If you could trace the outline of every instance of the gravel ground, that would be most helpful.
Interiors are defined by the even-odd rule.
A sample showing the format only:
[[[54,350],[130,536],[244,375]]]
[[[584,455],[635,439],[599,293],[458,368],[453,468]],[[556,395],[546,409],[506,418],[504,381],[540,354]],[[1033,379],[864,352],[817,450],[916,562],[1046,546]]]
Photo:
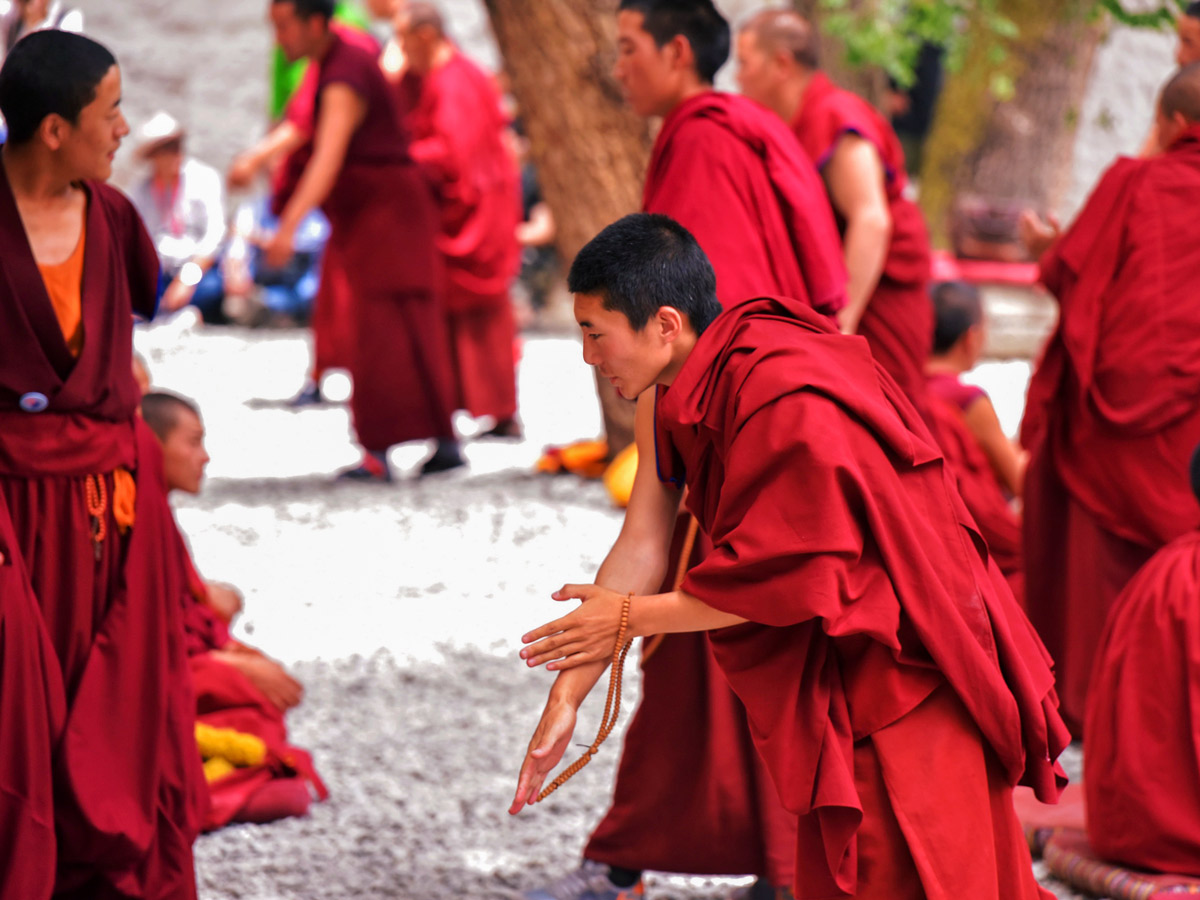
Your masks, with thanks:
[[[203,900],[304,900],[320,898],[512,897],[573,867],[588,832],[604,811],[619,747],[619,731],[593,764],[547,803],[513,819],[506,814],[516,771],[549,683],[544,673],[527,671],[515,656],[520,632],[557,614],[548,593],[562,582],[590,578],[619,529],[620,519],[600,485],[529,474],[541,446],[593,434],[600,428],[589,376],[574,339],[541,335],[525,340],[520,386],[527,440],[510,444],[467,443],[471,471],[416,482],[409,477],[426,449],[409,445],[392,452],[401,480],[386,488],[332,484],[327,473],[356,459],[343,406],[292,412],[282,402],[299,386],[309,348],[303,332],[196,328],[186,315],[138,332],[135,344],[148,361],[155,384],[194,397],[203,409],[212,461],[202,496],[177,499],[178,515],[205,576],[237,583],[247,596],[237,635],[285,661],[306,685],[306,701],[288,717],[296,743],[310,749],[333,795],[307,817],[260,826],[234,826],[199,839],[196,858]],[[992,392],[1006,425],[1017,417],[1029,366],[1012,362],[985,365],[976,378]],[[738,881],[657,876],[648,881],[653,900],[723,898]],[[594,696],[581,714],[579,741],[591,740],[603,702]],[[622,728],[637,697],[636,667],[631,665]]]

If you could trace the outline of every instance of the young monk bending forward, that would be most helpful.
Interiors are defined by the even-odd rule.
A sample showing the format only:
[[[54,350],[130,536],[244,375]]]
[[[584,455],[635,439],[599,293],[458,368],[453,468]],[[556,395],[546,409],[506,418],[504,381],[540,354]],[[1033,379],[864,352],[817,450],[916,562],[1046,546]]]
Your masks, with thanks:
[[[562,670],[528,749],[510,812],[532,803],[570,741],[578,705],[602,673],[627,613],[627,638],[666,632],[706,631],[721,669],[747,709],[751,732],[784,806],[798,818],[795,895],[802,898],[1042,898],[1011,803],[1012,786],[1024,782],[1052,802],[1064,780],[1054,760],[1069,738],[1058,716],[1049,659],[989,556],[918,413],[871,356],[864,338],[839,334],[824,316],[793,300],[764,296],[719,308],[711,266],[690,233],[668,217],[639,213],[609,226],[580,252],[569,275],[586,359],[626,397],[657,391],[639,418],[639,451],[658,462],[648,473],[657,488],[626,519],[646,547],[626,580],[646,585],[660,583],[680,489],[715,548],[672,593],[629,597],[592,585],[567,585],[553,596],[584,601],[580,608],[525,635],[527,664]]]

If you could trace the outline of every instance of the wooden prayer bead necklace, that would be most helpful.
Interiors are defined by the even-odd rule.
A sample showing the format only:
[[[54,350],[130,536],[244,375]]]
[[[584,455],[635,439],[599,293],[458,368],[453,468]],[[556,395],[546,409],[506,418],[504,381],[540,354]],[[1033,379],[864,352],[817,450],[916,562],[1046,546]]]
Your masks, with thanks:
[[[582,756],[560,773],[551,784],[546,787],[538,794],[537,801],[543,800],[586,766],[612,731],[619,715],[624,662],[633,641],[627,639],[631,601],[633,594],[631,590],[627,595],[623,602],[619,626],[613,649],[610,678],[603,717],[595,740]]]
[[[107,488],[102,475],[88,475],[85,480],[86,500],[87,511],[91,519],[91,536],[96,561],[100,561],[102,554],[102,544],[107,535],[107,525],[105,515],[107,508]]]

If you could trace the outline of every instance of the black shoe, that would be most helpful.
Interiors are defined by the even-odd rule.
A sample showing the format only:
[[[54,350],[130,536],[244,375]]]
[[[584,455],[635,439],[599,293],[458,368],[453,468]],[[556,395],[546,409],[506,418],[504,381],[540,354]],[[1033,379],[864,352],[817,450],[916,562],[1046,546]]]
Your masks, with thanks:
[[[489,440],[522,440],[524,437],[522,425],[514,418],[508,418],[497,422],[490,430],[478,434],[476,439]]]
[[[458,448],[454,446],[453,450],[447,450],[440,448],[422,464],[420,471],[421,476],[443,472],[464,466],[466,462]]]
[[[300,408],[308,406],[324,404],[326,402],[321,392],[319,384],[312,382],[308,382],[302,390],[289,401],[289,406],[293,408]]]
[[[389,483],[393,480],[390,467],[385,459],[381,460],[376,456],[369,454],[365,454],[362,462],[357,466],[339,471],[335,480],[342,481]]]

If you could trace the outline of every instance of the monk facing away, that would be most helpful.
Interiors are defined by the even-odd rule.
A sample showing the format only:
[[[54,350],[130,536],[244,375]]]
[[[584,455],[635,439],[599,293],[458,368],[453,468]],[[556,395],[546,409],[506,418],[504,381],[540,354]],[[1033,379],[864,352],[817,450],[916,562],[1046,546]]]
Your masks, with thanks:
[[[576,697],[551,699],[529,745],[510,813],[532,802],[571,741],[578,701],[593,686],[618,640],[666,632],[707,631],[720,668],[746,707],[751,733],[783,805],[797,822],[793,887],[799,898],[1042,898],[1012,805],[1012,786],[1025,782],[1051,802],[1065,781],[1054,760],[1069,738],[1057,715],[1049,659],[992,561],[920,416],[858,337],[841,335],[824,316],[789,298],[758,297],[720,308],[711,266],[691,234],[667,217],[639,214],[609,225],[578,254],[569,277],[586,360],[628,396],[652,392],[653,439],[645,449],[658,463],[637,581],[647,585],[663,574],[679,494],[712,539],[713,551],[671,592],[646,594],[591,585],[566,585],[553,596],[584,601],[578,609],[525,635],[522,658],[576,675]]]
[[[766,10],[746,21],[737,40],[738,80],[742,93],[777,113],[790,127],[820,171],[841,231],[848,274],[847,302],[837,318],[842,331],[864,335],[874,355],[920,408],[925,388],[923,369],[932,341],[933,321],[926,291],[930,270],[930,246],[921,210],[906,196],[907,179],[902,145],[889,123],[861,97],[837,87],[819,67],[819,37],[814,27],[793,10]]]
[[[391,481],[387,452],[393,445],[409,441],[435,439],[435,450],[422,466],[422,475],[464,465],[451,420],[453,379],[444,316],[438,290],[442,270],[435,245],[437,215],[430,193],[411,157],[395,99],[373,53],[351,44],[329,26],[334,0],[273,0],[269,9],[278,44],[289,59],[309,58],[317,70],[313,134],[304,151],[305,165],[284,193],[279,228],[263,251],[268,264],[280,266],[291,257],[295,229],[308,212],[320,204],[331,225],[329,241],[353,297],[354,347],[350,360],[354,389],[351,401],[353,424],[364,453],[361,464],[342,473],[343,478],[374,482]]]
[[[42,779],[52,779],[52,808],[14,830],[0,828],[1,883],[23,885],[13,896],[83,898],[194,898],[192,848],[204,786],[192,732],[193,713],[179,606],[161,600],[182,590],[183,573],[175,561],[160,448],[137,414],[139,394],[132,367],[132,317],[153,315],[159,267],[153,244],[129,200],[104,183],[128,126],[121,111],[121,73],[111,52],[85,36],[43,30],[24,37],[0,67],[0,107],[10,131],[0,156],[0,500],[9,521],[0,523],[6,636],[13,601],[8,588],[26,586],[36,601],[43,650],[32,633],[23,655],[51,651],[44,680],[20,683],[5,678],[0,726],[5,742],[22,721],[34,728],[26,740],[34,777],[24,789],[44,800]],[[0,773],[14,765],[6,743]]]
[[[1026,477],[1024,519],[1027,609],[1055,661],[1063,712],[1069,724],[1082,724],[1096,651],[1107,615],[1118,594],[1154,552],[1196,526],[1200,506],[1187,488],[1188,458],[1200,438],[1200,298],[1194,288],[1200,273],[1200,85],[1199,62],[1175,74],[1161,92],[1157,114],[1162,153],[1148,159],[1119,159],[1103,176],[1072,226],[1060,235],[1030,216],[1024,229],[1032,250],[1041,251],[1041,279],[1060,304],[1060,319],[1030,383],[1021,439],[1031,456]]]
[[[208,758],[206,769],[210,801],[203,821],[206,831],[236,821],[262,822],[307,812],[310,801],[308,782],[313,784],[322,800],[327,794],[306,752],[288,744],[284,713],[300,704],[304,689],[277,661],[231,637],[229,607],[220,597],[230,589],[207,582],[199,576],[182,533],[173,521],[179,562],[187,577],[186,591],[181,594],[190,674],[196,701],[195,720],[210,729],[224,729],[259,739],[263,749],[247,757],[226,751],[227,736],[200,729],[201,749]],[[142,397],[142,416],[162,445],[167,490],[198,495],[209,458],[204,445],[205,430],[197,408],[187,400],[169,393],[153,392]]]
[[[782,121],[745,97],[712,90],[713,78],[730,53],[730,26],[708,0],[623,0],[617,14],[618,56],[613,72],[632,108],[643,117],[663,117],[646,176],[642,208],[673,217],[693,233],[715,270],[717,301],[729,305],[763,293],[787,296],[832,318],[844,303],[846,278],[835,223],[818,173]],[[642,700],[627,732],[610,809],[588,839],[582,866],[543,888],[527,893],[530,900],[626,897],[639,891],[642,870],[759,877],[756,892],[770,895],[792,883],[796,823],[779,802],[764,765],[754,749],[744,709],[722,675],[704,634],[664,634],[643,646]],[[707,542],[702,522],[687,554],[690,515],[684,512],[675,531],[670,558],[662,571],[642,566],[646,515],[656,515],[662,502],[679,503],[659,493],[652,440],[653,398],[647,395],[635,422],[639,453],[637,473],[623,531],[597,576],[597,582],[617,591],[672,589],[679,569],[702,559]],[[575,698],[574,673],[565,674],[554,698]],[[624,397],[635,400],[637,391],[621,389]]]
[[[1200,522],[1197,518],[1192,529],[1157,552],[1126,586],[1111,609],[1098,649],[1086,717],[1087,743],[1084,764],[1088,839],[1102,857],[1140,869],[1200,878],[1200,705]],[[1191,490],[1200,500],[1200,451],[1198,447],[1191,460]]]
[[[987,542],[988,549],[1008,581],[1019,602],[1024,598],[1020,516],[1013,509],[1012,500],[1021,496],[1026,457],[1004,433],[990,398],[981,387],[964,383],[959,377],[973,369],[980,359],[985,341],[984,309],[978,289],[964,282],[945,282],[934,285],[930,292],[935,313],[934,349],[927,363],[927,412],[941,448],[955,476],[961,496]]]
[[[431,3],[409,3],[402,9],[397,29],[408,65],[399,88],[401,98],[411,98],[412,107],[405,110],[405,121],[412,138],[411,152],[432,186],[440,214],[437,245],[445,264],[444,303],[457,386],[456,408],[493,420],[484,437],[520,438],[518,421],[515,355],[516,327],[509,289],[519,267],[520,249],[515,232],[520,218],[519,174],[515,160],[502,139],[508,120],[502,108],[502,99],[492,78],[462,53],[447,36],[442,16]]]

